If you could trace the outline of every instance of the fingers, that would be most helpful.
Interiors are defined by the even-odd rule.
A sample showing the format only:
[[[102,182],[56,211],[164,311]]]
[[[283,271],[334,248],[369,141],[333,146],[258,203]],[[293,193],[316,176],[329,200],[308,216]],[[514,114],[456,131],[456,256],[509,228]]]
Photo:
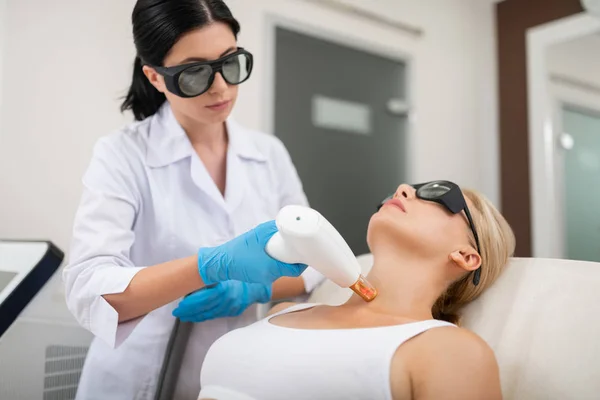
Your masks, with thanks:
[[[240,297],[236,290],[232,292],[221,296],[214,301],[205,303],[201,308],[190,309],[191,311],[181,316],[180,320],[184,322],[193,322],[197,323],[218,318],[236,316],[240,314],[245,308],[242,309],[240,302]]]
[[[199,313],[208,312],[224,302],[222,299],[216,299],[205,303],[200,306],[195,306],[187,304],[181,304],[174,310],[172,314],[174,317],[182,319],[182,320],[194,317]]]
[[[273,220],[261,224],[255,229],[255,233],[258,243],[264,248],[273,235],[278,232],[277,223]],[[267,254],[269,259],[277,263],[277,266],[282,277],[283,276],[296,277],[301,275],[308,266],[304,264],[289,264],[278,261]]]
[[[254,284],[246,284],[247,287],[244,293],[246,297],[242,299],[242,305],[252,303],[266,303],[270,301],[272,297],[272,285]]]
[[[278,229],[274,220],[272,220],[263,223],[257,226],[254,230],[255,237],[257,241],[257,243],[264,247],[274,234],[278,232]]]
[[[282,275],[282,276],[297,277],[301,275],[307,267],[307,265],[305,264],[290,264],[279,262],[278,261],[280,271]]]
[[[180,304],[183,303],[191,305],[200,306],[204,303],[211,300],[220,298],[226,290],[226,286],[223,282],[210,287],[206,287],[185,297]]]
[[[188,296],[181,301],[176,309],[172,313],[172,315],[179,318],[192,316],[203,310],[211,309],[216,305],[223,301],[223,294],[224,292],[222,283],[215,286],[216,287],[201,290]]]
[[[229,307],[226,303],[222,301],[200,311],[198,310],[194,313],[189,314],[179,317],[180,320],[184,322],[192,322],[197,323],[218,318],[222,317],[227,316],[227,311]]]

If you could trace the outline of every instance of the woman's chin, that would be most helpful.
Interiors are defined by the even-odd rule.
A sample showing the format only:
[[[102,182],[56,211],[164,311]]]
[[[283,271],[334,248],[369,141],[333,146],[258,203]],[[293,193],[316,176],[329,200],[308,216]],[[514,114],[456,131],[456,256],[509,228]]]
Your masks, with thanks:
[[[385,213],[378,212],[372,216],[369,222],[367,233],[367,243],[371,249],[377,247],[377,243],[384,241],[388,241],[391,239],[395,241],[400,240],[403,235],[401,224],[395,219]]]
[[[229,116],[231,110],[226,110],[212,111],[206,108],[202,111],[200,120],[204,124],[214,125],[215,124],[221,124],[225,122]]]
[[[401,229],[406,225],[406,221],[401,221],[396,214],[387,210],[383,210],[373,214],[370,220],[368,228],[369,230],[373,229],[377,230],[382,229],[393,229],[397,230]]]

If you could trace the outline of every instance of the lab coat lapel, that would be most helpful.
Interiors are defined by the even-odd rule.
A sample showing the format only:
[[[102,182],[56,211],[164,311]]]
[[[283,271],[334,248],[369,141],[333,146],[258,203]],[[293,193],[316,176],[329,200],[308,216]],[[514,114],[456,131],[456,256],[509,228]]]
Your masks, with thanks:
[[[225,196],[227,209],[231,213],[241,204],[247,191],[248,179],[247,175],[248,171],[248,163],[257,162],[262,163],[266,162],[266,157],[260,152],[251,136],[253,133],[239,125],[232,119],[228,119],[226,124],[229,138],[229,144],[227,164],[227,178]]]
[[[225,202],[221,194],[206,168],[193,148],[185,132],[176,119],[168,102],[165,102],[151,122],[149,133],[149,146],[146,157],[146,161],[149,167],[154,168],[161,168],[190,157],[190,172],[193,183],[219,206],[225,208]]]
[[[190,161],[190,174],[194,185],[206,194],[214,203],[231,214],[242,202],[246,193],[248,163],[265,163],[267,159],[257,147],[253,139],[253,132],[244,128],[231,119],[226,120],[226,124],[229,141],[226,164],[226,178],[225,199],[221,194],[201,159],[194,150],[186,134],[177,121],[167,101],[155,116],[151,124],[149,141],[150,145],[147,153],[146,162],[152,168],[160,168],[189,157]]]
[[[231,148],[228,150],[227,161],[227,172],[225,196],[226,207],[229,213],[232,213],[241,203],[246,192],[247,177],[242,162]]]
[[[198,155],[194,152],[191,157],[190,170],[192,180],[197,187],[205,193],[219,206],[223,208],[225,207],[225,202],[217,186]]]
[[[146,163],[151,168],[161,168],[189,157],[194,152],[190,142],[182,127],[180,126],[172,112],[169,103],[165,102],[158,111],[152,118],[149,124],[148,135],[148,148],[146,154]]]

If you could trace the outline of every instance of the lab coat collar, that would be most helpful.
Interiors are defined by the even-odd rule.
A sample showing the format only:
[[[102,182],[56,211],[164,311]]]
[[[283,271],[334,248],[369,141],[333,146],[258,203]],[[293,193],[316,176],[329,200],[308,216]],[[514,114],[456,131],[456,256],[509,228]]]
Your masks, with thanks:
[[[229,139],[229,150],[233,153],[242,158],[262,162],[268,161],[263,153],[257,148],[255,143],[250,136],[252,132],[238,124],[235,120],[229,117],[226,123]]]
[[[173,163],[192,155],[194,151],[189,139],[181,126],[176,119],[168,102],[165,102],[150,122],[149,137],[149,144],[146,159],[148,166],[156,168],[165,166]],[[267,159],[263,153],[258,149],[250,136],[250,132],[232,119],[228,117],[226,124],[229,140],[229,146],[228,153],[232,153],[241,158],[261,162],[265,162]]]
[[[158,112],[151,118],[149,131],[148,146],[146,160],[148,166],[155,168],[163,167],[190,156],[193,152],[193,148],[185,132],[176,119],[167,101],[160,108]]]

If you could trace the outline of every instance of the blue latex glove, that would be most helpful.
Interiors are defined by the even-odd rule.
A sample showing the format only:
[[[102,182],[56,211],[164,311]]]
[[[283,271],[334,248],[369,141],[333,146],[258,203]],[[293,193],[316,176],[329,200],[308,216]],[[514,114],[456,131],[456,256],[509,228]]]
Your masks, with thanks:
[[[173,311],[172,315],[185,322],[200,322],[217,318],[240,316],[252,303],[266,303],[270,301],[271,297],[271,285],[254,284],[237,281],[226,281],[209,288],[205,288],[187,296],[180,302],[177,308]]]
[[[297,277],[308,267],[304,264],[287,264],[274,259],[266,253],[265,247],[270,238],[277,232],[275,221],[268,221],[220,246],[209,248],[201,248],[198,253],[198,264],[199,272],[205,284],[209,285],[220,282],[232,280],[269,285],[282,276]]]

